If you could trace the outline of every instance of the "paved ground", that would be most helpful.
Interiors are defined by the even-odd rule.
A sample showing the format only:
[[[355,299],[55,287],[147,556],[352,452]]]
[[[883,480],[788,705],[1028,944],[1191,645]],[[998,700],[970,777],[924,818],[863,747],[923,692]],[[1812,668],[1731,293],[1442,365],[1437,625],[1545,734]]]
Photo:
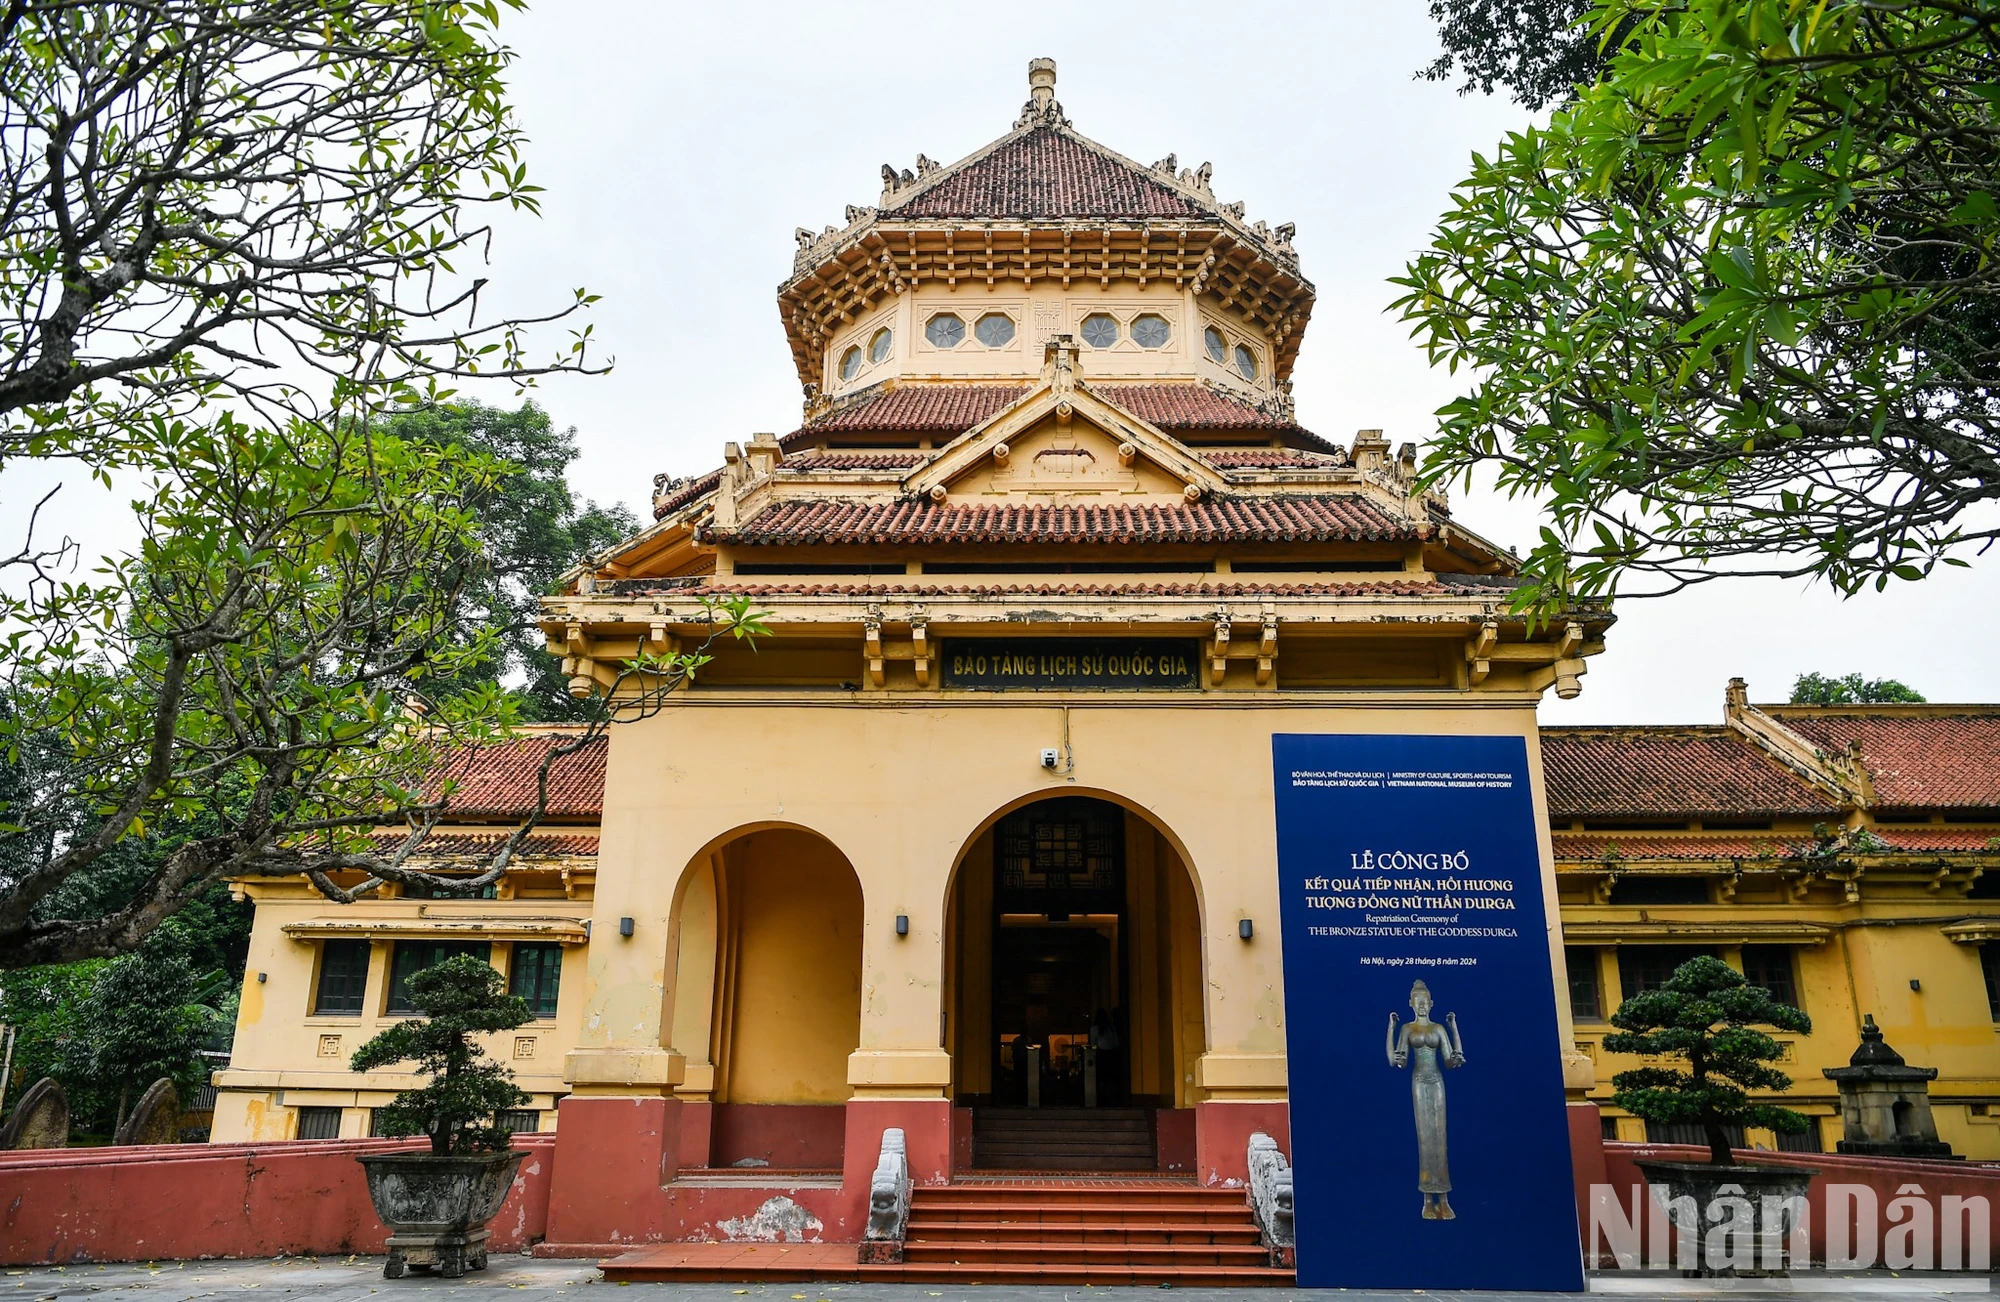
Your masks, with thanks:
[[[381,1258],[322,1258],[10,1269],[0,1279],[0,1302],[200,1302],[258,1291],[269,1300],[296,1298],[313,1302],[388,1302],[392,1294],[423,1294],[428,1302],[445,1302],[459,1294],[469,1302],[584,1302],[584,1296],[622,1289],[616,1302],[856,1302],[1056,1302],[1087,1297],[1094,1302],[1157,1302],[1161,1290],[1134,1288],[931,1287],[922,1285],[607,1285],[588,1262],[541,1261],[495,1255],[490,1268],[453,1282],[416,1274],[394,1282],[381,1278]],[[1683,1302],[1696,1297],[1771,1297],[1804,1294],[1841,1298],[1963,1299],[1994,1291],[1988,1276],[1871,1274],[1732,1283],[1599,1276],[1592,1281],[1591,1293],[1632,1302]],[[1295,1289],[1173,1290],[1185,1302],[1279,1302],[1294,1298],[1347,1302],[1413,1298],[1513,1302],[1574,1296],[1556,1294],[1319,1292]]]

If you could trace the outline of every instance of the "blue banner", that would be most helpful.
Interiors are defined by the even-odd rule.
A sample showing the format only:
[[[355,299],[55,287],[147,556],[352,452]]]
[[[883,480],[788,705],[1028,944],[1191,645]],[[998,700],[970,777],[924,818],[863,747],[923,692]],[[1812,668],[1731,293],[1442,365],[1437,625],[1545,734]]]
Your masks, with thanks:
[[[1554,983],[1525,740],[1521,737],[1276,735],[1274,763],[1299,1284],[1307,1287],[1580,1290],[1584,1285],[1564,1099]]]

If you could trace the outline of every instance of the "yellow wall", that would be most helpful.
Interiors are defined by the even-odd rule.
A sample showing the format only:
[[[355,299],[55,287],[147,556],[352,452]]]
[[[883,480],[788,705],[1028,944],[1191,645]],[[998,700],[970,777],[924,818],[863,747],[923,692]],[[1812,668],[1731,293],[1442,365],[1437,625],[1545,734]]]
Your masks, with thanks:
[[[861,1005],[861,888],[846,860],[823,839],[797,830],[770,830],[754,834],[724,851],[735,954],[728,1055],[720,1073],[720,1101],[743,1103],[840,1103],[847,1099],[846,1062],[858,1043]]]
[[[371,945],[370,968],[363,1010],[359,1016],[322,1016],[313,1013],[320,943],[287,935],[284,926],[331,919],[360,924],[406,922],[417,917],[584,921],[589,901],[546,899],[421,901],[400,899],[372,900],[344,906],[323,899],[303,883],[275,882],[251,886],[256,910],[229,1069],[215,1074],[219,1089],[211,1136],[217,1141],[287,1139],[295,1136],[299,1106],[342,1107],[342,1136],[366,1136],[370,1109],[387,1104],[396,1092],[423,1083],[409,1071],[350,1072],[346,1062],[365,1040],[401,1019],[385,1012],[392,940],[379,938]],[[582,945],[565,946],[556,1018],[531,1022],[516,1031],[481,1037],[485,1051],[515,1068],[519,1085],[531,1095],[533,1107],[544,1111],[543,1128],[553,1129],[555,1101],[569,1089],[561,1076],[564,1052],[579,1036],[586,967]],[[495,941],[491,958],[505,973],[510,941]]]
[[[1181,1098],[1272,1099],[1286,1095],[1270,737],[1276,732],[1484,733],[1522,735],[1539,770],[1532,695],[1464,705],[1461,698],[1358,692],[1278,704],[1107,692],[1062,698],[972,695],[913,706],[858,694],[790,695],[790,699],[716,689],[687,694],[677,708],[612,731],[595,905],[599,940],[590,946],[582,1035],[565,1068],[579,1093],[666,1093],[687,1082],[688,1049],[674,1031],[682,992],[665,991],[671,908],[685,873],[701,874],[713,853],[749,832],[780,826],[813,831],[851,863],[860,888],[860,1027],[844,1072],[849,1097],[944,1097],[954,1078],[945,1044],[947,895],[953,867],[1000,814],[1045,795],[1096,795],[1123,804],[1160,828],[1189,871],[1165,875],[1174,928],[1159,952],[1183,1008],[1175,1046],[1155,1045],[1162,1076],[1173,1071]],[[734,973],[738,1019],[747,1001],[790,999],[799,973],[795,955],[786,964]],[[1069,779],[1039,767],[1040,748],[1062,744],[1066,708],[1075,770]],[[793,1089],[795,1081],[756,1067],[756,1089]],[[637,920],[633,940],[607,942],[622,915]],[[730,1037],[766,1035],[766,1023],[736,1021]],[[730,1047],[739,1072],[763,1049]],[[820,980],[840,981],[841,969],[825,960],[814,969]],[[1238,921],[1254,919],[1255,939],[1239,939]],[[1553,940],[1554,876],[1545,868]],[[909,935],[895,935],[896,915],[909,916]],[[1537,820],[1546,828],[1546,810],[1536,782]],[[1570,1038],[1564,1006],[1561,1033],[1552,1053]]]

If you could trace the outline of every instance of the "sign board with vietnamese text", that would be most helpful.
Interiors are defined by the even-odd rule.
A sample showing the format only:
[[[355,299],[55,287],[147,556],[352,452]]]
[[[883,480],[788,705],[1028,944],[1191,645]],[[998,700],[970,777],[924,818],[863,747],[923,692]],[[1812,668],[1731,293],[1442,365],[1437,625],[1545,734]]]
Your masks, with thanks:
[[[1552,925],[1539,850],[1526,741],[1515,736],[1280,735],[1273,738],[1298,1276],[1300,1286],[1400,1289],[1582,1290],[1584,1284],[1562,1076]]]
[[[942,654],[942,684],[948,688],[995,690],[1106,689],[1191,689],[1198,688],[1199,644],[1191,640],[1152,638],[1029,638],[1021,639],[952,640],[944,644]]]

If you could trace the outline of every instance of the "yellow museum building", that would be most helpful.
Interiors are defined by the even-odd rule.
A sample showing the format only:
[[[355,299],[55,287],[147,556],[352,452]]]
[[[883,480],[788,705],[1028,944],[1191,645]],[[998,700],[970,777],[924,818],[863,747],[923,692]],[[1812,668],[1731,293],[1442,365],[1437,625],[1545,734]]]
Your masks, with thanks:
[[[1792,1045],[1799,1104],[1820,1120],[1814,1146],[1841,1138],[1827,1067],[1845,1063],[1867,1013],[1912,1063],[1934,1067],[1939,1134],[1964,1155],[2000,1159],[2000,1041],[1995,1035],[2000,866],[2000,708],[1754,706],[1732,685],[1720,725],[1676,728],[1538,728],[1543,693],[1573,696],[1611,621],[1602,612],[1536,629],[1507,611],[1517,563],[1415,483],[1415,450],[1367,429],[1339,447],[1296,423],[1289,382],[1316,299],[1291,237],[1217,197],[1209,168],[1134,162],[1075,132],[1054,97],[1054,63],[1038,59],[1014,129],[958,163],[883,168],[880,198],[799,243],[777,303],[807,401],[801,428],[726,444],[718,471],[657,484],[652,526],[578,568],[543,610],[550,647],[579,693],[606,685],[629,658],[702,641],[705,598],[745,595],[768,614],[769,638],[724,646],[670,704],[562,764],[546,823],[488,899],[383,898],[336,907],[301,882],[242,882],[258,908],[231,1067],[217,1075],[216,1140],[360,1136],[406,1076],[348,1071],[352,1050],[403,1013],[403,980],[436,957],[469,948],[492,959],[538,1018],[494,1043],[534,1099],[517,1126],[640,1138],[601,1149],[667,1181],[689,1171],[866,1172],[886,1124],[904,1128],[919,1180],[982,1167],[1164,1170],[1240,1180],[1249,1133],[1286,1134],[1287,1071],[1270,740],[1275,733],[1500,734],[1524,739],[1534,768],[1546,894],[1571,1097],[1604,1099],[1616,1063],[1598,1049],[1609,1011],[1695,950],[1718,954],[1811,1013],[1817,1033]],[[479,755],[428,855],[439,869],[477,862],[527,806],[546,730]],[[1644,1124],[1606,1111],[1607,1134],[1643,1139]]]

